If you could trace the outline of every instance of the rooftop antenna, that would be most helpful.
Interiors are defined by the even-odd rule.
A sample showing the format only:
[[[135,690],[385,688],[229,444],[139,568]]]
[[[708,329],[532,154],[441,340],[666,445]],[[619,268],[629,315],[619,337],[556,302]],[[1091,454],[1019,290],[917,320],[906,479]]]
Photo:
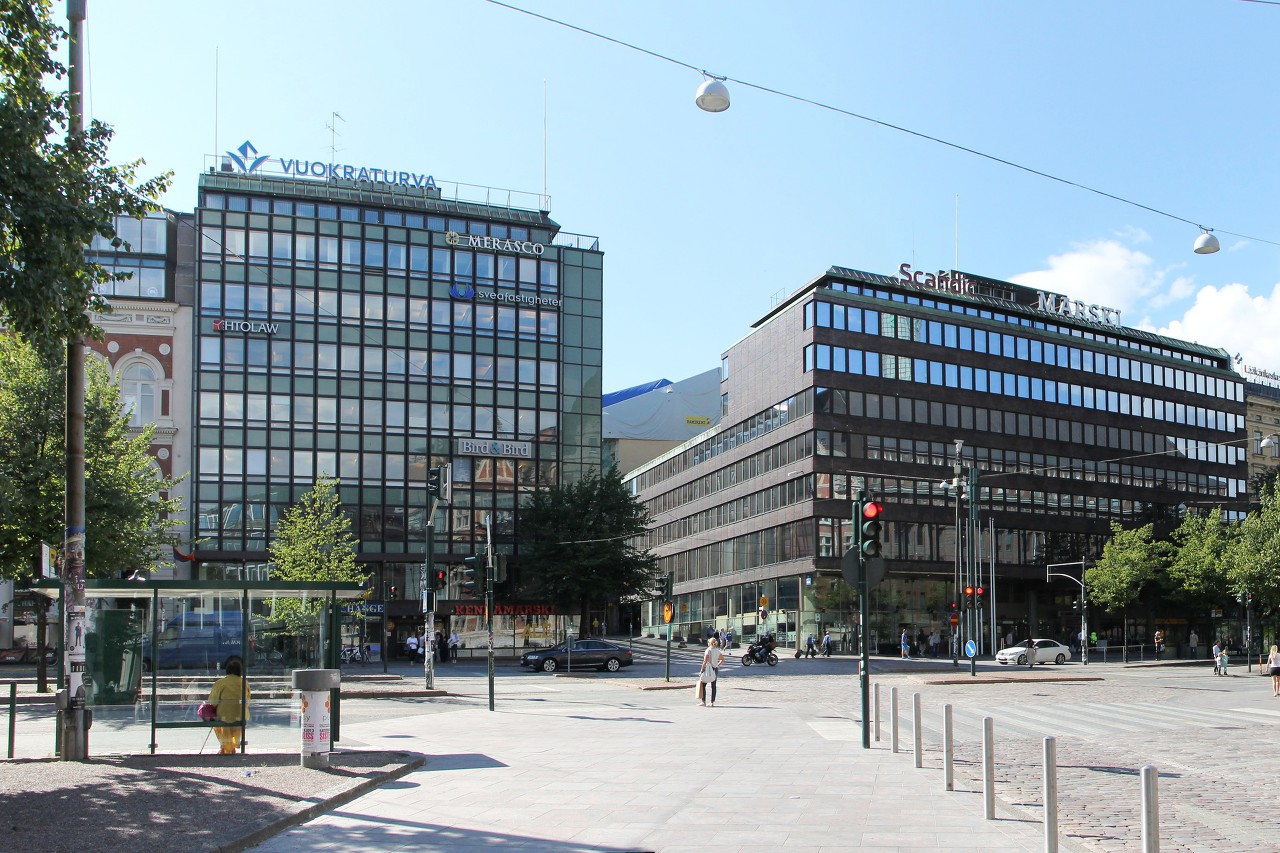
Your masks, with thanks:
[[[960,228],[960,216],[959,195],[957,194],[955,198],[955,264],[952,268],[957,271],[960,269],[959,262]]]
[[[544,151],[543,164],[543,175],[544,179],[542,207],[546,208],[550,206],[547,202],[548,186],[548,139],[547,82],[544,77],[544,99],[543,144]]]
[[[214,101],[214,143],[213,152],[216,158],[221,156],[218,145],[219,101],[219,80],[220,74],[219,67],[219,46],[215,45],[215,77],[214,82],[215,86]]]
[[[326,126],[331,132],[331,152],[330,163],[336,162],[336,136],[340,135],[336,129],[336,122],[340,120],[345,124],[347,120],[335,111],[331,113],[331,120]]]

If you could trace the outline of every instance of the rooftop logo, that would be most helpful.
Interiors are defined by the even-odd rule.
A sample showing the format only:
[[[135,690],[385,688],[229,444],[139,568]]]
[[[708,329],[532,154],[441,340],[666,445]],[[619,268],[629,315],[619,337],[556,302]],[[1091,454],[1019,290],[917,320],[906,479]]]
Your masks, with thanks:
[[[504,251],[537,256],[541,256],[545,252],[545,245],[529,241],[522,241],[505,238],[474,235],[463,235],[453,231],[446,231],[445,236],[447,244],[455,247],[462,246],[473,249],[482,249],[492,251]]]
[[[268,156],[258,156],[258,152],[251,142],[247,140],[235,151],[225,152],[242,172],[249,174],[256,172],[269,158]]]

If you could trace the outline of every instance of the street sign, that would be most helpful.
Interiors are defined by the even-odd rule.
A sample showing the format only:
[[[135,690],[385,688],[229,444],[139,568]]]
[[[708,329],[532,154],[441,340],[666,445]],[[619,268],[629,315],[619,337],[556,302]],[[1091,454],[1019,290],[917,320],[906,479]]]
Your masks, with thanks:
[[[663,603],[663,617],[664,623],[671,623],[674,615],[672,603],[668,601]]]
[[[969,658],[975,658],[977,651],[975,641],[971,639],[965,642],[965,655]]]
[[[950,623],[951,627],[957,627],[959,623],[959,616],[955,612],[950,615]]]
[[[769,598],[766,596],[761,596],[759,600],[759,606],[762,608],[767,608],[769,604]]]
[[[762,621],[768,619],[769,611],[765,608],[762,607],[759,613],[760,618]]]

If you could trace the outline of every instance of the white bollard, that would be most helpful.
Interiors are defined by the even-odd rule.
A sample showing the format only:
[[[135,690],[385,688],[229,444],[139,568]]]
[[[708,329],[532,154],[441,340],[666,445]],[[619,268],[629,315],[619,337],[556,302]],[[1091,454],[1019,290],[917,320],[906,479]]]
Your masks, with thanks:
[[[945,791],[954,791],[954,749],[952,707],[949,703],[943,705],[943,738]]]
[[[913,740],[914,762],[916,768],[922,768],[922,729],[921,706],[921,694],[918,692],[913,692]]]
[[[1141,767],[1142,816],[1142,853],[1159,853],[1160,847],[1158,792],[1158,769],[1151,765]]]
[[[1058,830],[1056,756],[1056,739],[1047,735],[1044,739],[1043,768],[1045,853],[1058,853]]]
[[[878,742],[881,740],[881,712],[880,689],[880,684],[877,682],[874,686],[874,697],[875,741]]]
[[[988,820],[995,820],[994,767],[994,744],[993,717],[983,717],[983,786],[984,818]]]
[[[898,687],[892,687],[890,693],[891,699],[890,703],[891,707],[891,735],[892,753],[899,753],[899,714],[898,691]]]

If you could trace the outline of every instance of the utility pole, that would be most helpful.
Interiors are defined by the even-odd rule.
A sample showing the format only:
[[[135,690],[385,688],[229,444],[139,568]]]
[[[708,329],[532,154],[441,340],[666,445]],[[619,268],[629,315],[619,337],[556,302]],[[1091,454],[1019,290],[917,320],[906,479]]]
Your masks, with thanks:
[[[83,761],[88,759],[88,712],[85,707],[85,640],[87,634],[85,584],[85,388],[86,380],[84,342],[78,334],[72,334],[67,344],[66,395],[65,525],[63,589],[62,599],[65,690],[58,702],[61,730],[61,759]],[[69,95],[68,146],[77,153],[83,146],[84,122],[83,110],[84,54],[83,39],[87,0],[68,0],[67,13],[69,24]]]

